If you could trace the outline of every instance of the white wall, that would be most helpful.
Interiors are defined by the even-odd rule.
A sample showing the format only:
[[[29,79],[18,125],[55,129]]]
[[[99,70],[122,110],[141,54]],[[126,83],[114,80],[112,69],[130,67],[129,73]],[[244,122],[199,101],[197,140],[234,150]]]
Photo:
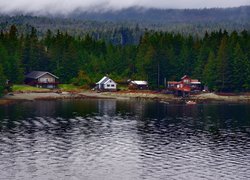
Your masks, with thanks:
[[[110,83],[111,82],[107,83],[104,85],[105,90],[106,89],[110,89],[111,90],[116,89],[116,84],[112,82]]]
[[[104,89],[111,90],[115,90],[116,88],[116,83],[112,80],[110,79],[109,81],[104,84]]]
[[[45,75],[39,78],[38,81],[39,82],[43,82],[44,83],[48,82],[53,83],[55,82],[55,78],[54,77],[49,75],[50,74],[45,74]]]

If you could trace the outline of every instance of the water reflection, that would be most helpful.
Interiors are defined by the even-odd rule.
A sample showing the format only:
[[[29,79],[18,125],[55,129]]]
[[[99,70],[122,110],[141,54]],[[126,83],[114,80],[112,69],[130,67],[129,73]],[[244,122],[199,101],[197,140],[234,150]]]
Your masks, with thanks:
[[[105,101],[101,100],[96,101],[98,102],[98,111],[100,114],[104,114],[112,116],[114,116],[116,112],[116,108],[117,104],[115,103],[118,101],[114,100],[107,100]]]
[[[2,179],[136,179],[250,179],[250,122],[249,105],[199,105],[195,106],[179,105],[168,105],[153,101],[93,100],[82,101],[76,100],[27,102],[19,104],[0,107],[0,174]]]

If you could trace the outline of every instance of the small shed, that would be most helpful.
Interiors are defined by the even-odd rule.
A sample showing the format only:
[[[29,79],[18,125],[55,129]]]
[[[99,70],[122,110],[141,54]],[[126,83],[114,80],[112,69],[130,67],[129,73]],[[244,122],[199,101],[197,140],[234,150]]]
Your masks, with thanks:
[[[56,88],[59,83],[58,79],[59,79],[58,77],[53,74],[49,72],[43,71],[33,71],[25,75],[25,84],[38,87],[41,88],[47,88],[51,89]]]
[[[100,81],[96,83],[96,88],[97,90],[106,91],[115,91],[117,88],[117,83],[112,80],[112,79],[107,76],[104,76]]]
[[[129,86],[128,85],[129,89],[138,90],[144,90],[148,89],[148,82],[147,81],[137,80],[133,80],[135,81],[130,81]]]

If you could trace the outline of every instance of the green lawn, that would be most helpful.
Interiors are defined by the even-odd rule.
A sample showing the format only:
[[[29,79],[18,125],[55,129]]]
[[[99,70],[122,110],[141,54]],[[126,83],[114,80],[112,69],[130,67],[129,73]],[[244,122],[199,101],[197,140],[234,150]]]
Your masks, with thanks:
[[[13,92],[20,91],[47,91],[50,89],[42,88],[38,88],[33,86],[25,85],[13,85],[12,88]],[[59,84],[58,87],[60,90],[65,91],[77,91],[81,90],[80,87],[70,84]]]
[[[13,84],[12,89],[14,92],[17,91],[46,91],[49,89],[39,88],[27,85],[14,85]]]
[[[128,85],[118,85],[117,88],[121,90],[128,90]]]
[[[70,84],[60,84],[58,85],[59,89],[61,89],[63,91],[75,91],[80,90],[80,87]]]

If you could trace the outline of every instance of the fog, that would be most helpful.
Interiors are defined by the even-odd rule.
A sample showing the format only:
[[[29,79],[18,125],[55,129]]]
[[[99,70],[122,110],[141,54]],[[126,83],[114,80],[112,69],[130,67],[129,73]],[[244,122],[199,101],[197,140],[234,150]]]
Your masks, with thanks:
[[[22,13],[45,14],[67,14],[71,13],[75,11],[92,12],[96,12],[113,11],[120,10],[125,8],[134,7],[155,8],[159,8],[163,9],[172,8],[180,9],[189,8],[189,9],[198,8],[236,7],[246,5],[250,5],[250,0],[173,0],[127,0],[123,1],[115,0],[12,0],[8,1],[4,0],[0,0],[0,12],[5,14],[14,13]]]

